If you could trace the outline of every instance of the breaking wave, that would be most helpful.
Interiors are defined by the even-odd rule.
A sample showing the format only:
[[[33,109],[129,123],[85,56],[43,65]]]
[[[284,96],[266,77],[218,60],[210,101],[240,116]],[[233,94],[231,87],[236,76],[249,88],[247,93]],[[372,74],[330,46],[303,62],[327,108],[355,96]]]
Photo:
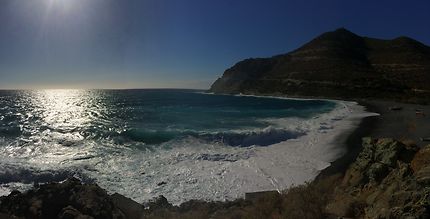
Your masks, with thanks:
[[[266,146],[299,137],[306,134],[303,132],[286,130],[282,128],[277,128],[270,126],[261,130],[231,131],[223,131],[211,133],[194,131],[151,131],[135,129],[125,131],[120,134],[121,137],[129,140],[141,142],[147,144],[160,144],[174,140],[178,140],[189,137],[193,137],[209,143],[213,142],[220,143],[230,146],[248,147],[249,146]]]
[[[139,91],[27,91],[0,93],[0,195],[5,195],[14,189],[25,190],[36,184],[54,181],[62,181],[69,177],[77,177],[87,182],[95,182],[111,193],[116,192],[141,202],[162,194],[175,204],[192,199],[219,200],[240,198],[246,192],[282,189],[308,181],[340,154],[342,150],[331,145],[334,137],[345,129],[349,129],[355,125],[347,120],[352,114],[364,111],[354,103],[343,103],[319,100],[296,100],[220,95],[206,95],[192,92],[143,90]]]

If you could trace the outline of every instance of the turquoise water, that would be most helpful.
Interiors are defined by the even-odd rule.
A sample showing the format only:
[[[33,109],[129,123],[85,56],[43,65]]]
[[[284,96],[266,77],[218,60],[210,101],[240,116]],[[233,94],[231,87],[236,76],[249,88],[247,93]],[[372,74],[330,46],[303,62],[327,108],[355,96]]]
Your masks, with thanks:
[[[191,136],[209,141],[223,141],[226,145],[235,146],[268,145],[296,137],[304,133],[289,133],[279,128],[271,140],[258,131],[270,125],[263,119],[292,117],[309,118],[321,113],[330,111],[336,105],[332,102],[317,100],[289,100],[238,96],[216,95],[209,95],[191,91],[171,90],[131,90],[119,91],[115,90],[71,91],[0,91],[0,137],[8,144],[14,144],[21,145],[36,141],[40,143],[52,143],[48,136],[53,133],[68,134],[74,138],[57,139],[58,143],[65,146],[78,146],[87,140],[104,141],[109,140],[118,145],[137,146],[156,146],[173,140]]]
[[[292,118],[301,121],[306,121],[323,113],[331,112],[336,106],[335,102],[320,100],[300,100],[205,94],[200,91],[186,90],[42,90],[38,91],[0,91],[0,164],[3,168],[0,172],[0,184],[12,189],[23,184],[41,183],[53,180],[59,181],[71,176],[76,176],[89,181],[95,181],[112,188],[124,186],[123,180],[138,179],[145,183],[152,183],[152,179],[162,179],[170,177],[157,172],[160,166],[173,165],[171,159],[186,161],[196,160],[232,162],[252,156],[252,151],[245,148],[266,147],[279,142],[300,137],[307,134],[304,130],[287,129],[274,122],[279,119]],[[151,160],[155,156],[166,156],[170,156],[166,162],[158,164],[156,160]],[[142,167],[147,172],[155,173],[150,178],[140,179]],[[182,165],[192,171],[194,167],[190,163]],[[116,169],[121,169],[117,175],[113,175]],[[189,156],[182,155],[189,152]],[[206,151],[215,152],[210,154]]]

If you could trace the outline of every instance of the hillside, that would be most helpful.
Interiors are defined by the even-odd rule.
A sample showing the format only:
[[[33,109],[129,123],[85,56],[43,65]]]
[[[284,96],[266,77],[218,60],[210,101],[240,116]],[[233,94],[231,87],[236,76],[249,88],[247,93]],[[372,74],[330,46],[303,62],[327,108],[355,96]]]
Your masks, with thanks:
[[[430,96],[430,47],[407,37],[401,37],[390,40],[383,40],[359,36],[343,28],[332,32],[324,33],[298,49],[289,53],[268,58],[254,58],[241,61],[225,71],[222,77],[217,80],[208,91],[218,93],[238,93],[255,94],[323,97],[349,99],[364,98],[386,99],[410,102],[429,102]]]

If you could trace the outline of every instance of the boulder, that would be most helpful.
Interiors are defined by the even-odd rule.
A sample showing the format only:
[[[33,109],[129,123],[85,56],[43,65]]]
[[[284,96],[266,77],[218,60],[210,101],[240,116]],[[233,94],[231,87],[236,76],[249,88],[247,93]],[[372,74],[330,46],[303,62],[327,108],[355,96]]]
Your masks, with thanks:
[[[416,172],[415,171],[415,176],[418,182],[424,185],[426,185],[430,187],[430,166],[426,166],[421,168]]]
[[[394,167],[396,163],[399,153],[402,149],[406,149],[406,147],[401,143],[390,138],[382,138],[384,139],[379,139],[375,142],[373,151],[374,153],[373,161],[378,162],[385,166]]]
[[[163,195],[161,195],[153,199],[147,203],[144,203],[144,204],[149,210],[153,210],[163,208],[168,208],[166,209],[173,207]]]
[[[404,153],[406,154],[413,149],[410,149],[400,142],[390,138],[377,139],[367,138],[363,138],[363,147],[362,151],[358,156],[356,160],[347,171],[344,178],[342,185],[347,186],[354,186],[365,183],[370,182],[378,182],[386,176],[389,172],[389,168],[394,168],[397,164],[397,159],[402,156],[400,154]]]
[[[125,218],[124,214],[115,206],[110,197],[103,189],[94,184],[82,184],[78,179],[72,178],[60,183],[52,183],[41,185],[37,188],[28,191],[24,193],[14,192],[6,197],[2,197],[0,205],[0,212],[10,215],[27,218],[98,218],[102,219],[119,218]]]
[[[124,214],[126,218],[131,219],[137,219],[141,218],[144,213],[144,206],[136,202],[131,199],[117,193],[116,193],[112,195],[111,196],[112,200],[116,207],[118,207]]]
[[[430,165],[430,145],[427,145],[418,151],[413,158],[413,159],[411,162],[411,167],[414,172],[415,173],[416,173],[422,168]]]
[[[93,217],[86,215],[84,215],[79,211],[71,206],[66,206],[68,207],[63,208],[59,214],[58,217],[60,219],[77,219],[75,218],[82,219],[92,219]]]
[[[388,166],[382,163],[373,163],[369,168],[366,174],[371,182],[378,182],[386,176],[389,172]]]

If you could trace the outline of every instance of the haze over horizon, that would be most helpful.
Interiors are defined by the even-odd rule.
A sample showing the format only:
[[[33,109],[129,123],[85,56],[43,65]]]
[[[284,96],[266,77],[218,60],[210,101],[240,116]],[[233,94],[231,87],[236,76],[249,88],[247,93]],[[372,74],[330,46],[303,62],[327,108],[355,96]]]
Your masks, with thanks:
[[[188,0],[182,1],[150,0],[141,1],[135,0],[34,0],[30,1],[2,0],[0,6],[0,89],[69,88],[198,88],[205,89],[228,68],[238,61],[251,57],[266,57],[287,52],[297,48],[321,33],[343,27],[359,35],[379,38],[390,39],[401,36],[408,36],[428,45],[430,44],[430,31],[425,22],[430,20],[430,2],[422,0],[410,1],[372,1],[348,2],[339,0],[327,1],[310,0],[304,1],[293,0],[283,1],[210,1]]]

